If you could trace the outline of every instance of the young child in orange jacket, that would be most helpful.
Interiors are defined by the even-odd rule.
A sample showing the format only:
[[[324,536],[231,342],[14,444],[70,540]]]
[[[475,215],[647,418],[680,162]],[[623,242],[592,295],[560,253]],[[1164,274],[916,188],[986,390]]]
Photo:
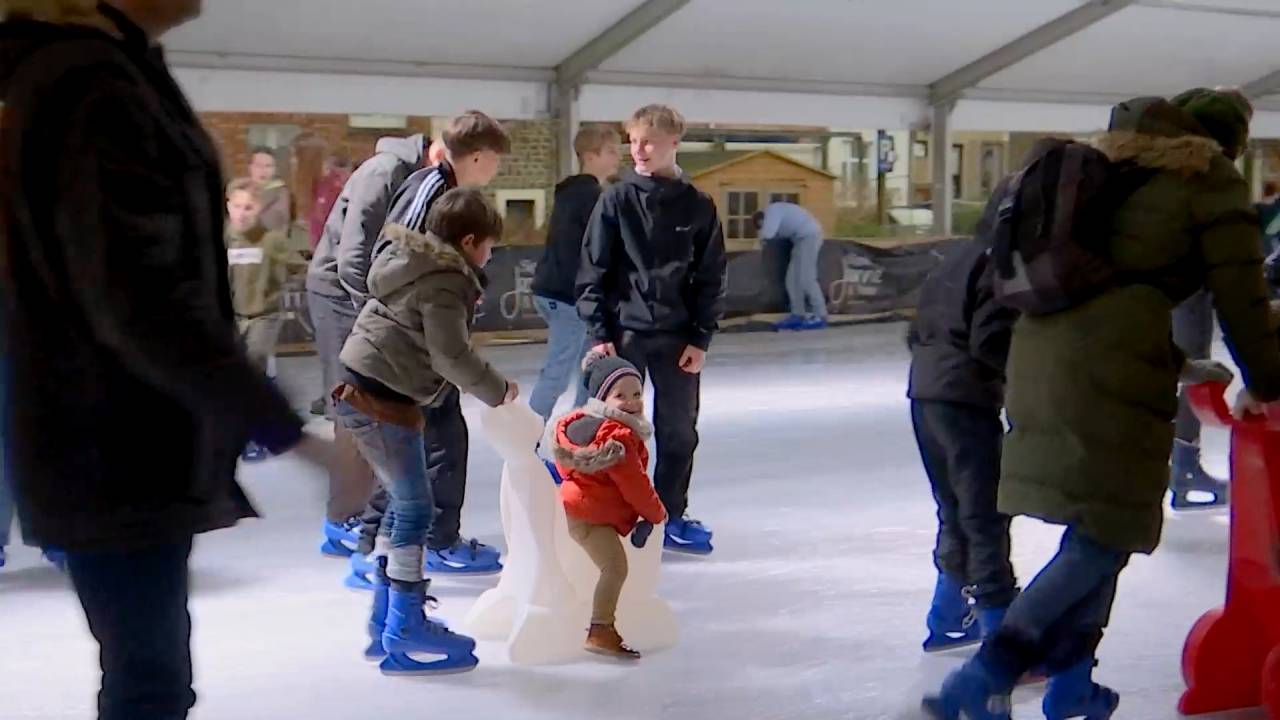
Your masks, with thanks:
[[[592,653],[626,659],[638,659],[641,654],[626,646],[614,627],[618,600],[628,573],[627,557],[620,537],[630,534],[635,547],[643,547],[653,526],[666,523],[666,511],[647,474],[649,455],[644,443],[654,434],[651,424],[644,418],[643,377],[634,365],[621,358],[592,353],[584,360],[583,378],[590,395],[587,404],[556,422],[554,458],[563,481],[560,490],[567,516],[570,536],[583,547],[601,573],[593,598],[592,617],[585,648]]]

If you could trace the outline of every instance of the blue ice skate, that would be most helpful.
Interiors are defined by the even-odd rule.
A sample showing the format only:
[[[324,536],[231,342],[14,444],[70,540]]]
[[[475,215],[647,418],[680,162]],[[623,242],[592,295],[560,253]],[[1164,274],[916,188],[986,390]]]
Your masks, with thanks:
[[[0,567],[4,567],[6,563],[6,555],[4,547],[0,546]]]
[[[324,541],[320,547],[321,553],[327,556],[338,558],[345,558],[351,556],[359,545],[361,522],[359,518],[353,517],[342,523],[326,520],[323,526]]]
[[[59,572],[66,572],[67,566],[67,556],[66,552],[59,548],[50,546],[42,547],[42,554],[45,560],[54,566]]]
[[[803,330],[818,330],[828,328],[828,322],[826,319],[814,316],[808,317],[810,318],[805,319],[800,329]]]
[[[563,480],[555,464],[549,460],[543,459],[543,463],[547,468],[555,484],[558,486],[562,484]]]
[[[666,525],[664,532],[664,549],[675,552],[698,555],[709,555],[714,549],[712,544],[713,532],[697,520],[685,517],[669,521]]]
[[[503,567],[500,561],[500,551],[474,539],[468,540],[458,539],[452,546],[439,550],[428,550],[425,568],[428,573],[463,575],[483,575],[500,573]]]
[[[373,577],[376,573],[376,564],[371,557],[362,553],[357,552],[350,555],[350,571],[344,580],[344,586],[353,590],[364,591],[374,589]]]
[[[774,325],[775,331],[795,331],[803,329],[806,321],[802,316],[790,315],[785,318]]]
[[[468,637],[454,633],[443,624],[426,616],[427,606],[434,607],[435,600],[426,595],[426,581],[418,589],[410,590],[391,589],[382,644],[388,656],[380,662],[380,670],[386,675],[423,675],[465,672],[476,667],[479,661],[474,654],[475,641]],[[412,655],[424,655],[443,656],[425,662],[415,659]]]
[[[940,572],[937,578],[932,603],[926,619],[928,634],[922,649],[927,653],[939,652],[973,645],[982,641],[982,629],[977,612],[972,606],[963,585],[952,577]]]
[[[1229,484],[1208,474],[1202,467],[1200,449],[1198,445],[1175,439],[1171,460],[1170,492],[1172,510],[1179,511],[1222,508],[1229,504]],[[1209,497],[1203,500],[1193,500],[1190,495],[1193,491]]]
[[[385,628],[388,610],[389,596],[389,583],[384,571],[380,571],[375,567],[372,576],[373,601],[367,628],[370,642],[363,654],[364,658],[369,661],[376,662],[385,658],[387,654],[383,645],[383,635]]]
[[[992,678],[979,661],[971,660],[949,675],[946,679],[939,694],[935,696],[926,696],[922,702],[922,708],[928,717],[939,720],[1011,720],[1011,695],[995,693]]]
[[[252,441],[249,441],[244,448],[241,455],[242,462],[251,463],[255,463],[264,461],[270,457],[270,453],[263,447]]]
[[[1041,706],[1047,720],[1060,720],[1082,717],[1088,720],[1109,720],[1119,705],[1119,695],[1111,689],[1096,683],[1092,679],[1094,660],[1090,659],[1051,677]]]

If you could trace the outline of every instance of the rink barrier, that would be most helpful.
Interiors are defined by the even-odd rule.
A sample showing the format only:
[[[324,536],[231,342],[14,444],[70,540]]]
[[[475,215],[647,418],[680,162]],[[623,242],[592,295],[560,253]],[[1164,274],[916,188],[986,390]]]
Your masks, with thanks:
[[[1237,420],[1232,416],[1225,397],[1226,385],[1206,384],[1187,389],[1193,410],[1205,425],[1231,429],[1231,487],[1229,556],[1224,606],[1208,611],[1193,625],[1183,649],[1182,668],[1187,688],[1179,703],[1179,711],[1186,716],[1262,707],[1270,718],[1280,718],[1280,404],[1267,405],[1266,416]]]
[[[942,238],[867,240],[827,239],[819,259],[819,277],[834,324],[847,324],[907,317],[913,312],[922,283],[930,271],[940,263],[947,249],[968,238]],[[533,307],[532,278],[544,249],[538,246],[505,246],[496,248],[486,271],[489,282],[476,317],[475,330],[483,342],[494,344],[539,342],[545,339],[546,326]],[[785,284],[787,247],[769,243],[764,249],[728,253],[724,327],[728,331],[753,331],[771,329],[771,324],[785,315],[788,309]],[[312,334],[300,282],[285,295],[286,316],[278,355],[311,353]]]

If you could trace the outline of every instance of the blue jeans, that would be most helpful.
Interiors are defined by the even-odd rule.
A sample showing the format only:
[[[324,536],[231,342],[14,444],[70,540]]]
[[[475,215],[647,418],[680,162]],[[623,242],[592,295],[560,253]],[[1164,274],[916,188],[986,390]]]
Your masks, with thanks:
[[[535,295],[534,302],[539,315],[547,322],[549,329],[547,356],[537,382],[530,395],[529,406],[545,421],[549,420],[559,398],[565,391],[571,378],[580,378],[581,363],[591,346],[586,324],[579,318],[575,305]],[[582,406],[587,401],[587,390],[582,382],[578,380],[574,407]]]
[[[823,241],[822,236],[807,237],[792,240],[791,254],[786,276],[786,287],[789,299],[791,315],[798,317],[814,316],[825,320],[828,316],[826,301],[819,281],[818,270],[818,263]]]
[[[11,539],[11,529],[14,517],[12,490],[7,479],[4,467],[6,463],[0,462],[0,548],[8,547]]]
[[[98,720],[183,720],[197,699],[192,687],[192,668],[190,648],[191,621],[187,606],[189,590],[188,561],[193,542],[188,538],[180,542],[124,552],[70,552],[67,557],[68,572],[85,613],[91,633],[99,643],[102,677],[98,703]]]
[[[378,421],[370,418],[343,400],[335,409],[338,421],[352,434],[361,453],[369,463],[388,494],[387,510],[381,522],[380,534],[389,536],[392,549],[387,573],[392,579],[404,582],[416,582],[422,579],[423,557],[434,515],[433,491],[428,477],[426,449],[422,430]]]
[[[1119,574],[1127,564],[1130,554],[1100,545],[1071,526],[1064,533],[1059,551],[1041,571],[1023,593],[1012,601],[999,631],[985,641],[977,656],[991,673],[999,691],[1011,690],[1019,678],[1034,667],[1042,666],[1052,675],[1093,657],[1109,622]]]

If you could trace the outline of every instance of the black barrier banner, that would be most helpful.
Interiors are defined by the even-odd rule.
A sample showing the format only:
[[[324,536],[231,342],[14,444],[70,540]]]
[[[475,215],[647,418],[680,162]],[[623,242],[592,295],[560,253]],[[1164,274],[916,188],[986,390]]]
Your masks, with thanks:
[[[819,257],[819,277],[831,315],[868,315],[915,307],[920,286],[950,247],[966,239],[957,238],[887,247],[851,240],[827,240]],[[489,282],[476,318],[476,332],[516,331],[546,329],[535,309],[531,285],[543,249],[535,246],[507,246],[496,248],[486,271]],[[789,309],[785,280],[790,248],[784,243],[768,243],[763,250],[729,253],[726,276],[725,316],[729,318],[784,313]],[[286,321],[281,336],[281,344],[304,344],[312,340],[313,334],[306,308],[305,293],[298,282],[285,296]]]

